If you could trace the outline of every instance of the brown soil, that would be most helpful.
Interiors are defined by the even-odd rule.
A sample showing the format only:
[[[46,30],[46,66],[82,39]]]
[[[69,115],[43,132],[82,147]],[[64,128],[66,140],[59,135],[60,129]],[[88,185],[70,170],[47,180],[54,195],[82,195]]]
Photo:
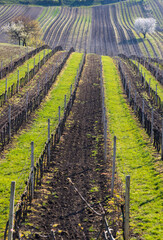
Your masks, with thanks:
[[[100,57],[96,55],[87,55],[86,63],[77,94],[77,98],[73,106],[72,111],[67,121],[64,133],[59,144],[51,153],[52,156],[50,169],[46,172],[42,186],[37,191],[29,214],[25,223],[20,227],[21,239],[93,239],[97,237],[102,223],[102,216],[100,216],[90,209],[75,190],[74,185],[88,203],[92,206],[94,210],[101,214],[102,210],[99,204],[100,201],[102,206],[107,212],[107,201],[105,201],[109,196],[109,187],[110,183],[108,180],[110,173],[109,163],[104,163],[103,142],[102,111],[100,83]],[[111,223],[109,218],[109,226],[113,228],[113,234],[116,235],[117,227],[117,223]],[[111,214],[115,221],[115,212]]]

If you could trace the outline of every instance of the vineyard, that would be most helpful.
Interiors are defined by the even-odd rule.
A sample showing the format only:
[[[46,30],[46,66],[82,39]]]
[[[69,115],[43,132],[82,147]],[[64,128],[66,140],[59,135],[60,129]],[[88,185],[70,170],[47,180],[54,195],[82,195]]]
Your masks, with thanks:
[[[163,7],[161,1],[122,1],[112,4],[98,6],[74,8],[66,7],[52,7],[12,5],[0,5],[0,27],[14,16],[24,15],[39,20],[43,33],[42,37],[45,44],[39,47],[25,47],[8,44],[0,44],[1,53],[0,60],[0,191],[0,239],[60,239],[65,240],[69,239],[146,240],[159,240],[163,238],[162,200],[163,142],[163,78],[162,19]],[[134,20],[138,17],[152,17],[157,18],[157,27],[154,34],[148,34],[146,40],[134,30]],[[0,42],[8,42],[6,36],[0,29]]]

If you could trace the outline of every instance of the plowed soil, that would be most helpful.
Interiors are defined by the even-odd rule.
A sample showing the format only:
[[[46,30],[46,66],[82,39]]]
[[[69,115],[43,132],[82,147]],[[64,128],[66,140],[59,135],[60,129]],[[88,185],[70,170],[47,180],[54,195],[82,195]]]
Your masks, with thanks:
[[[50,169],[46,173],[42,186],[37,191],[28,217],[25,223],[20,227],[21,239],[93,239],[97,237],[101,227],[102,217],[94,212],[102,214],[102,210],[98,202],[105,208],[106,202],[105,200],[108,196],[109,183],[108,178],[109,173],[108,164],[104,164],[102,115],[100,81],[100,57],[96,55],[87,55],[86,63],[79,86],[76,99],[69,117],[66,124],[65,130],[60,142],[52,152],[52,156]],[[74,188],[74,185],[82,196],[91,206],[95,211],[92,211]],[[115,235],[115,226],[110,226],[114,228],[113,234]]]

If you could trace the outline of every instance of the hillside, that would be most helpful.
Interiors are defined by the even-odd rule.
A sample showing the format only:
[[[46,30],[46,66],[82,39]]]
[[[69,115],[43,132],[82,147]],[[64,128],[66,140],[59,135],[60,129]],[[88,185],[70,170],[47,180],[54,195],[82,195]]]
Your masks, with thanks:
[[[43,32],[42,38],[47,44],[53,48],[58,45],[60,45],[65,49],[72,47],[79,52],[84,52],[115,56],[116,55],[122,53],[129,55],[134,55],[154,57],[163,57],[162,42],[163,33],[162,30],[163,23],[161,16],[163,9],[162,3],[158,0],[154,3],[150,0],[145,2],[139,1],[133,2],[121,2],[114,4],[102,6],[96,6],[87,8],[55,7],[37,7],[17,5],[8,6],[0,6],[1,17],[0,18],[0,26],[1,26],[14,16],[21,15],[23,14],[39,21]],[[157,27],[154,34],[147,34],[147,39],[144,39],[142,34],[137,33],[134,28],[134,20],[138,17],[154,17],[157,21]],[[0,32],[0,42],[10,41],[4,33]]]
[[[93,1],[98,4],[87,7],[26,5],[22,4],[0,5],[0,146],[0,239],[27,240],[46,239],[69,240],[75,239],[84,240],[116,240],[163,240],[162,196],[163,188],[163,62],[163,48],[162,44],[163,34],[163,5],[161,0],[137,1],[121,1],[111,4],[102,5],[100,1]],[[32,48],[10,44],[10,39],[2,31],[1,27],[14,17],[21,15],[26,16],[39,21],[42,31],[42,39],[46,44],[40,46],[36,43]],[[148,33],[146,37],[134,30],[134,22],[137,17],[154,17],[157,21],[156,31],[152,34]],[[62,3],[72,4],[67,2],[63,0]]]

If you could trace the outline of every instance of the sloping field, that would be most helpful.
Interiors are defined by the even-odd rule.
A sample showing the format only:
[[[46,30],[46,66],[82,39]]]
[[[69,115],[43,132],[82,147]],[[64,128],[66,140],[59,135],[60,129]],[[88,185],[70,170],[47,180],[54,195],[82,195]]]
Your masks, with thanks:
[[[0,65],[1,63],[3,68],[5,66],[16,60],[20,58],[18,57],[21,57],[26,54],[27,50],[27,47],[19,46],[10,44],[6,44],[2,43],[1,45],[0,43]],[[28,51],[32,50],[34,48],[29,48],[28,46]]]
[[[40,15],[43,10],[43,8],[41,7],[32,7],[20,5],[4,5],[0,6],[0,41],[1,43],[5,43],[10,41],[6,35],[6,34],[2,32],[1,27],[7,23],[10,20],[14,17],[23,15],[24,16],[31,17],[29,18],[35,19]]]
[[[113,236],[117,239],[122,239],[122,218],[120,209],[124,207],[124,184],[126,175],[130,175],[131,179],[130,194],[130,239],[153,240],[162,240],[163,232],[161,227],[162,223],[161,211],[162,207],[162,178],[161,174],[163,166],[159,154],[152,145],[148,136],[138,121],[139,116],[134,114],[126,99],[116,63],[112,58],[102,55],[102,62],[99,55],[87,54],[76,97],[71,113],[66,123],[64,131],[60,141],[51,150],[51,159],[49,168],[45,168],[43,179],[37,188],[25,222],[22,218],[17,231],[23,239],[50,239],[52,235],[60,239],[96,239],[104,234],[103,215],[105,209],[105,216],[108,220],[109,225],[113,230]],[[58,105],[60,105],[63,113],[64,108],[63,97],[66,92],[70,90],[70,84],[74,84],[74,79],[83,54],[73,53],[69,59],[65,68],[62,72],[42,105],[28,131],[24,129],[19,137],[15,137],[13,149],[9,149],[1,164],[3,184],[1,188],[2,196],[0,202],[6,217],[9,203],[9,185],[11,176],[16,179],[16,203],[23,188],[22,180],[26,179],[29,168],[30,151],[28,142],[35,140],[35,160],[38,158],[46,138],[48,118],[51,118],[51,126],[55,127],[58,120]],[[121,60],[121,69],[125,71],[126,77],[132,80],[130,89],[126,88],[126,94],[130,90],[130,105],[133,101],[131,97],[135,91],[134,86],[139,80],[127,62]],[[112,140],[115,135],[117,138],[117,142],[115,188],[111,197],[112,149]],[[108,122],[107,151],[107,162],[104,161],[104,132],[103,121],[104,117],[103,100],[104,98]],[[143,96],[137,87],[137,102]],[[153,103],[145,102],[146,107],[155,107]],[[103,86],[105,98],[103,97]],[[19,160],[19,167],[16,165]]]
[[[40,7],[8,6],[1,6],[0,26],[1,26],[14,16],[24,14],[33,18],[38,19],[43,30],[43,40],[53,48],[58,45],[60,45],[66,50],[73,46],[76,51],[81,52],[85,51],[105,55],[112,55],[114,56],[120,53],[123,53],[127,55],[142,55],[154,57],[163,57],[162,42],[163,35],[162,30],[162,21],[161,17],[162,9],[162,3],[157,0],[155,4],[151,1],[144,3],[137,1],[133,3],[131,2],[122,2],[114,4],[102,6],[98,6],[87,8],[53,7]],[[145,40],[142,35],[134,31],[134,20],[138,17],[149,17],[151,16],[156,17],[159,26],[154,34],[148,34]],[[5,35],[0,32],[0,41],[6,42]],[[149,15],[149,7],[155,9]]]

